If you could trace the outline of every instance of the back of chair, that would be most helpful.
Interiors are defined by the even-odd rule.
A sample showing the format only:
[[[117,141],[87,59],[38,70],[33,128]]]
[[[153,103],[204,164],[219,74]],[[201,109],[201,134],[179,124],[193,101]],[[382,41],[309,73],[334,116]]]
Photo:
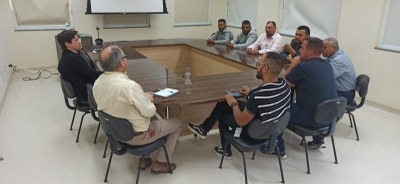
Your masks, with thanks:
[[[99,111],[99,118],[102,128],[107,135],[110,136],[115,140],[124,142],[130,140],[134,137],[134,131],[131,123],[126,119],[118,118],[110,115],[102,111]]]
[[[286,127],[289,121],[290,117],[290,112],[286,111],[280,118],[272,122],[263,124],[259,118],[253,120],[249,123],[248,132],[249,136],[253,139],[260,140],[270,139],[271,135],[275,133],[280,134]]]
[[[75,98],[76,96],[74,90],[72,86],[69,82],[62,78],[62,75],[60,78],[62,90],[65,97],[68,98]]]
[[[358,103],[357,108],[360,108],[364,104],[368,90],[369,83],[370,79],[368,75],[362,74],[358,76],[356,82],[356,90],[361,98],[361,100],[359,104]]]
[[[93,91],[93,85],[89,83],[87,83],[86,88],[87,86],[88,101],[91,108],[91,109],[96,110],[97,110],[97,104],[94,98]]]
[[[337,121],[342,117],[345,112],[347,102],[346,98],[342,97],[334,97],[336,98],[329,99],[324,101],[317,105],[316,109],[314,111],[314,121],[319,124],[329,126],[328,130],[322,134],[326,136],[331,135],[333,132]]]

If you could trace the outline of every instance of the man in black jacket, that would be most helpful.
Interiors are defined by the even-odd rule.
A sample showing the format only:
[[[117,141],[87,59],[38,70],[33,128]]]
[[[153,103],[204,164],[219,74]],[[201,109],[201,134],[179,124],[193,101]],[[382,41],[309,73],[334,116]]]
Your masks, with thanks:
[[[63,52],[58,66],[58,70],[63,78],[70,83],[73,87],[77,98],[80,105],[88,105],[88,99],[86,85],[88,83],[93,84],[94,82],[103,72],[99,71],[96,71],[95,66],[88,56],[85,51],[82,50],[82,44],[77,31],[69,30],[65,30],[57,35],[57,40],[63,50]]]

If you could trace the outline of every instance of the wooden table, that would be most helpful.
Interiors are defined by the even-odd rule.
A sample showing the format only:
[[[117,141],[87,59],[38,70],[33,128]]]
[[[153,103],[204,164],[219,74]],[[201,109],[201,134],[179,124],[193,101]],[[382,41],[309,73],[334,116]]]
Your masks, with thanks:
[[[110,42],[105,45],[117,45],[121,47],[128,56],[129,65],[128,72],[128,77],[137,82],[143,87],[145,91],[152,91],[157,89],[166,87],[178,89],[180,91],[177,95],[167,98],[155,97],[155,103],[158,107],[157,110],[161,115],[178,118],[185,124],[189,122],[200,123],[210,114],[216,102],[225,100],[224,96],[227,89],[239,89],[243,85],[254,87],[260,84],[261,80],[256,79],[256,68],[255,66],[258,56],[247,55],[244,50],[240,50],[228,49],[224,46],[216,45],[207,45],[205,40],[183,39],[173,39],[169,40],[130,41],[122,42]],[[185,87],[183,76],[184,70],[187,66],[191,67],[192,72],[194,76],[190,87]],[[190,133],[183,127],[182,135]]]

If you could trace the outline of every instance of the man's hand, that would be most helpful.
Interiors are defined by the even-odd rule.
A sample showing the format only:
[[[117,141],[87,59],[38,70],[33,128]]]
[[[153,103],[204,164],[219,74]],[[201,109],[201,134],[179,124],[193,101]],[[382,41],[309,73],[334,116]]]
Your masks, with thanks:
[[[289,52],[291,56],[292,55],[296,54],[296,52],[292,47],[290,44],[286,44],[283,46],[283,50]]]
[[[226,44],[226,47],[230,49],[234,49],[234,44],[230,42]]]
[[[240,91],[240,94],[241,92],[244,96],[248,96],[248,95],[250,91],[250,89],[247,85],[243,85]]]
[[[215,41],[210,39],[208,39],[207,42],[207,44],[215,44]]]
[[[259,54],[259,49],[255,48],[248,48],[247,51],[248,54],[257,55]]]
[[[153,92],[147,92],[143,94],[146,96],[144,97],[146,97],[152,102],[154,102]]]
[[[226,94],[225,97],[229,106],[232,106],[232,104],[237,103],[236,99],[232,96],[228,94]]]

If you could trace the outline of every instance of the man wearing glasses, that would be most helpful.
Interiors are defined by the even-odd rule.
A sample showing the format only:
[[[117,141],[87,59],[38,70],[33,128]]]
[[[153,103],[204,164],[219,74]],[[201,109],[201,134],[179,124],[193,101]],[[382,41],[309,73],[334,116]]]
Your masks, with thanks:
[[[189,122],[188,127],[194,134],[196,134],[202,138],[206,138],[207,134],[218,120],[219,123],[219,127],[221,146],[224,146],[226,142],[224,134],[231,133],[239,127],[243,127],[240,136],[246,139],[253,140],[248,136],[247,129],[248,125],[254,118],[260,118],[263,123],[271,123],[285,113],[284,112],[290,108],[290,91],[286,83],[283,79],[277,78],[283,67],[283,58],[277,53],[270,52],[262,56],[257,64],[257,72],[256,77],[264,82],[261,85],[252,90],[245,86],[244,86],[240,92],[247,98],[247,102],[239,101],[229,94],[225,94],[226,101],[217,103],[210,115],[202,124],[196,125]],[[221,157],[223,153],[226,159],[232,159],[232,154],[230,144],[225,154],[222,147],[215,146],[213,152]]]
[[[113,116],[129,120],[132,124],[136,135],[126,143],[133,145],[143,145],[153,142],[162,137],[167,136],[166,148],[170,161],[172,158],[176,143],[181,131],[181,122],[176,119],[167,119],[169,120],[159,119],[153,120],[152,117],[156,115],[156,108],[153,102],[153,94],[150,92],[144,92],[142,87],[134,81],[129,79],[126,73],[128,69],[128,62],[125,54],[118,46],[108,46],[100,53],[100,61],[101,67],[106,71],[95,81],[93,88],[93,94],[99,109]],[[164,152],[160,151],[156,161],[153,165],[151,171],[155,173],[169,173],[166,157]],[[143,170],[152,165],[152,159],[148,157],[142,159],[140,168]],[[176,167],[176,164],[171,163],[171,168],[173,171]]]

